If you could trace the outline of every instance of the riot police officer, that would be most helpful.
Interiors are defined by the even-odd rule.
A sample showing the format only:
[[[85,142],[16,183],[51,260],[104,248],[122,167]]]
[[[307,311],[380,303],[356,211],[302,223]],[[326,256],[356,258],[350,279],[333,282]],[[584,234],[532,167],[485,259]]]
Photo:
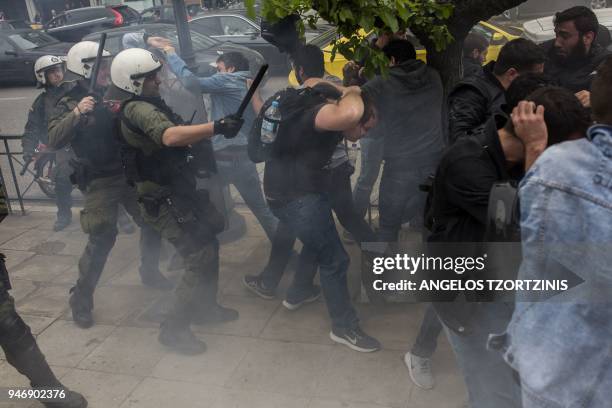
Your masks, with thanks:
[[[16,312],[13,299],[8,292],[11,288],[8,273],[5,266],[5,257],[0,252],[0,345],[4,352],[6,361],[29,379],[32,387],[57,390],[64,389],[64,398],[52,401],[41,400],[44,406],[50,408],[87,408],[87,402],[81,394],[66,389],[56,377],[46,361],[33,336],[29,327]],[[7,208],[2,188],[0,188],[0,223],[7,214]]]
[[[172,286],[158,270],[161,236],[142,222],[136,200],[136,191],[126,182],[121,165],[119,146],[115,132],[112,112],[102,104],[101,95],[109,81],[110,54],[104,50],[102,61],[96,61],[98,43],[85,41],[76,44],[69,51],[67,57],[67,71],[77,78],[74,86],[57,104],[49,124],[49,146],[56,148],[71,144],[77,159],[71,163],[74,171],[72,179],[84,194],[85,202],[80,217],[81,225],[88,238],[88,243],[79,261],[79,279],[71,291],[70,304],[74,321],[80,327],[87,328],[93,326],[93,294],[109,254],[116,240],[118,207],[121,203],[141,227],[141,261],[140,274],[144,284],[167,290]],[[87,84],[96,63],[100,64],[96,87],[97,95],[90,94]]]
[[[242,120],[232,116],[210,123],[196,125],[180,126],[182,122],[161,99],[159,92],[161,63],[151,52],[135,48],[122,51],[114,59],[111,69],[111,80],[116,87],[130,94],[130,98],[121,105],[120,123],[124,146],[122,152],[127,178],[136,184],[144,219],[163,235],[176,249],[185,261],[185,272],[175,292],[174,304],[162,324],[159,339],[160,343],[186,354],[197,354],[205,351],[205,344],[196,338],[190,329],[190,323],[221,322],[238,319],[238,311],[220,306],[216,299],[219,269],[219,245],[215,235],[223,229],[224,223],[223,218],[212,205],[205,190],[196,191],[194,160],[190,160],[189,145],[217,134],[230,138],[236,136],[242,124]]]
[[[44,89],[35,100],[30,109],[22,140],[22,144],[24,155],[24,161],[27,163],[31,161],[39,143],[48,144],[48,138],[47,129],[49,116],[58,100],[69,90],[71,82],[62,82],[64,77],[64,62],[61,57],[50,55],[41,56],[35,63],[34,70],[38,86]],[[55,163],[54,176],[57,211],[57,219],[53,227],[53,231],[61,231],[71,223],[72,217],[71,209],[72,205],[71,193],[73,186],[69,179],[70,171],[69,161],[73,156],[70,147],[66,146],[55,153]]]

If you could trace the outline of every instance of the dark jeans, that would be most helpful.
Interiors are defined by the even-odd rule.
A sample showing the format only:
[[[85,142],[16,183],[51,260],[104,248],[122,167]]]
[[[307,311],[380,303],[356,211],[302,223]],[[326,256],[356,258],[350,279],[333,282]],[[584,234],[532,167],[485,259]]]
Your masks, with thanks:
[[[329,196],[331,200],[331,205],[341,225],[352,234],[359,243],[375,242],[377,238],[375,234],[367,223],[354,207],[351,191],[350,177],[353,171],[352,166],[347,161],[331,171],[331,190]],[[276,288],[288,263],[295,240],[295,236],[289,228],[281,222],[276,235],[272,242],[272,247],[269,262],[261,275],[265,288]],[[316,257],[316,251],[304,244],[300,257],[293,284],[287,294],[287,301],[298,300],[310,289],[318,268]]]
[[[366,137],[360,140],[361,150],[361,164],[360,173],[355,186],[353,194],[354,205],[357,212],[363,219],[370,204],[370,200],[373,187],[379,175],[384,151],[384,138],[373,134],[368,134]]]
[[[332,214],[330,198],[325,194],[309,194],[281,206],[273,207],[272,210],[275,215],[292,230],[305,246],[309,248],[314,254],[319,267],[322,290],[334,328],[355,328],[359,322],[350,298],[347,279],[347,271],[349,263],[349,258],[340,240]],[[294,286],[293,291],[299,291]]]
[[[433,306],[429,304],[426,309],[419,331],[417,338],[410,352],[414,355],[423,358],[431,358],[433,355],[437,347],[437,340],[443,328],[442,324],[440,322]]]
[[[412,227],[419,228],[423,226],[424,209],[426,200],[426,193],[420,191],[419,186],[436,170],[437,158],[433,158],[428,161],[432,164],[425,164],[421,166],[415,166],[414,162],[401,159],[386,159],[380,186],[380,200],[379,204],[380,218],[380,227],[378,233],[381,242],[397,242],[398,234],[403,223],[409,222]]]

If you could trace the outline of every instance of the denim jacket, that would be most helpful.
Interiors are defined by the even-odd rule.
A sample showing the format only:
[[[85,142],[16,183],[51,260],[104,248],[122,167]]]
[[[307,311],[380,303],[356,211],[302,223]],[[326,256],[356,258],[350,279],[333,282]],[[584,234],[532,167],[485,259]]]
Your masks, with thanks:
[[[218,120],[237,111],[243,98],[247,92],[247,87],[246,82],[251,76],[250,71],[240,71],[232,73],[217,73],[209,77],[199,77],[193,74],[189,69],[186,64],[178,55],[173,53],[168,55],[168,62],[170,69],[185,85],[188,89],[197,86],[202,93],[210,94],[212,105],[212,120]],[[252,126],[255,116],[252,107],[248,106],[243,116],[244,123],[238,135],[232,139],[226,139],[221,135],[214,136],[212,140],[214,150],[218,151],[232,145],[247,146],[247,136]]]
[[[612,407],[612,127],[597,125],[588,130],[588,138],[564,143],[547,149],[522,181],[520,190],[523,259],[518,279],[566,279],[576,275],[585,282],[555,297],[518,294],[515,311],[506,333],[504,356],[507,362],[520,373],[525,407],[576,408]]]

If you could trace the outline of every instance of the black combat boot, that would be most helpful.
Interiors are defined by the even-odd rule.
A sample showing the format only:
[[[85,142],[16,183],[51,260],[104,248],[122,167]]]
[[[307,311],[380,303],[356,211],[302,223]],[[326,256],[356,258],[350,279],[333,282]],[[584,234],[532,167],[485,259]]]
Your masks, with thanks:
[[[187,355],[195,355],[204,353],[206,350],[206,344],[197,338],[190,329],[189,324],[183,320],[179,321],[171,319],[168,319],[161,324],[158,339],[160,343],[174,350],[179,353]]]
[[[46,408],[86,408],[88,404],[86,400],[82,395],[67,388],[56,378],[39,348],[29,328],[16,313],[12,313],[0,322],[0,328],[3,333],[2,346],[8,363],[29,379],[33,389],[62,389],[63,393],[58,395],[58,399],[40,401]]]
[[[72,312],[72,316],[75,323],[79,327],[87,329],[93,326],[94,322],[92,314],[93,304],[93,295],[84,294],[77,286],[70,289],[71,296],[70,297],[69,302]]]

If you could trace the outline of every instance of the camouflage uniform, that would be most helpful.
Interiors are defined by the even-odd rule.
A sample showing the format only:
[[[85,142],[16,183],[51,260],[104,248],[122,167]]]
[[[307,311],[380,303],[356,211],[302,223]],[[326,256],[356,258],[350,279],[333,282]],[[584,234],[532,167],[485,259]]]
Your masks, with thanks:
[[[34,338],[29,327],[16,312],[13,299],[8,292],[11,288],[8,273],[6,269],[4,255],[0,253],[0,346],[4,352],[6,361],[29,379],[33,388],[50,388],[59,389],[64,387],[55,376],[47,363]],[[83,408],[87,407],[87,402],[80,394],[67,390],[66,397],[62,401],[43,403],[46,407],[65,408]],[[3,192],[0,188],[0,223],[8,213]]]
[[[30,109],[22,140],[22,144],[24,155],[33,155],[35,150],[39,143],[48,145],[48,123],[50,114],[52,113],[56,103],[70,88],[73,84],[66,82],[57,87],[50,87],[42,92],[36,99]],[[67,146],[56,151],[55,158],[54,180],[55,184],[56,203],[58,210],[58,222],[65,219],[65,224],[69,223],[72,216],[71,212],[72,202],[71,194],[73,187],[69,177],[71,173],[69,162],[74,156],[69,146]]]
[[[113,114],[99,103],[91,114],[78,117],[73,112],[79,101],[88,94],[86,89],[78,84],[59,101],[49,125],[49,145],[57,149],[70,142],[79,161],[72,163],[74,170],[73,180],[84,193],[85,201],[80,218],[82,229],[88,236],[88,243],[79,261],[79,279],[72,291],[71,304],[76,324],[86,327],[92,324],[93,294],[111,249],[114,245],[117,233],[117,221],[118,205],[121,203],[142,229],[140,242],[141,256],[141,273],[144,282],[146,274],[159,274],[158,268],[161,239],[160,235],[142,221],[137,203],[136,191],[127,183],[121,166],[119,146],[115,133]],[[83,322],[75,315],[75,311],[86,315]]]
[[[224,227],[223,218],[209,200],[206,191],[196,191],[194,172],[191,167],[189,149],[182,147],[166,147],[162,142],[162,136],[166,129],[180,124],[180,120],[160,98],[148,98],[136,97],[123,105],[121,131],[126,142],[124,152],[124,162],[129,179],[135,181],[140,199],[143,218],[174,246],[185,262],[185,271],[175,293],[174,304],[164,324],[185,328],[196,318],[197,311],[204,311],[215,308],[219,269],[219,245],[215,235]]]

